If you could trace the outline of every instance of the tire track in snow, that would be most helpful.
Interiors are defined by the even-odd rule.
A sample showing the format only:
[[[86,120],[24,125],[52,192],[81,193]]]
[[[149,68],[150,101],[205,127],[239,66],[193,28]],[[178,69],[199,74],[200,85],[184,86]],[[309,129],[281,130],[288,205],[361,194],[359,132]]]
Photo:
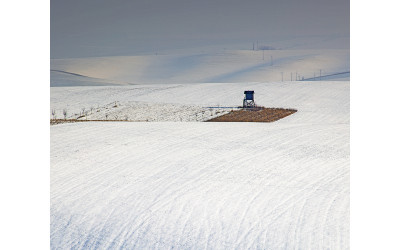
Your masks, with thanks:
[[[307,192],[303,192],[308,188],[312,188],[317,183],[322,183],[322,181],[315,181],[301,188],[297,193],[290,195],[280,203],[276,206],[270,209],[270,212],[266,214],[268,215],[263,216],[264,218],[269,216],[276,211],[280,211],[276,214],[274,214],[275,219],[277,218],[291,208],[288,204],[295,204],[302,200],[310,198],[306,196]],[[240,245],[243,241],[260,222],[257,223],[257,224],[246,230],[248,232],[241,236],[235,244],[236,245]],[[313,188],[313,191],[318,190],[318,186]],[[274,220],[273,218],[272,221],[270,219],[270,225]],[[326,180],[322,179],[325,181],[329,182],[332,180]],[[331,178],[336,180],[336,177]],[[299,194],[303,194],[299,197],[298,196]],[[331,176],[328,174],[326,174],[326,176]],[[308,196],[310,196],[314,193],[310,193],[310,195]]]

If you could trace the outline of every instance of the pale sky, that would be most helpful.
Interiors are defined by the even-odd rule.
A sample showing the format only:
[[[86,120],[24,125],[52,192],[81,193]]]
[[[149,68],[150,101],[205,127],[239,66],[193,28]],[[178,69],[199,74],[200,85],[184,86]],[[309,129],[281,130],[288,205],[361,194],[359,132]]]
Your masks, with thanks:
[[[213,45],[224,47],[234,44],[251,44],[255,41],[273,41],[281,39],[288,39],[321,36],[331,37],[340,36],[349,37],[350,23],[350,0],[200,0],[132,0],[51,0],[51,58],[122,55],[129,55],[159,52],[170,49],[191,48]]]

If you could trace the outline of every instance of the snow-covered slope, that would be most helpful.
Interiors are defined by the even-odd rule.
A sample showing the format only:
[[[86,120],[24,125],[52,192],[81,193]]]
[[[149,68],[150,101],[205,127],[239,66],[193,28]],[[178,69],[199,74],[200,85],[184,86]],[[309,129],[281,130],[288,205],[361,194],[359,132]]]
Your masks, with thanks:
[[[345,72],[349,72],[349,50],[345,49],[283,50],[224,50],[217,52],[207,52],[167,54],[132,56],[99,57],[64,59],[51,59],[51,69],[101,79],[113,80],[120,84],[179,83],[230,82],[250,82],[283,81],[300,80],[322,75],[327,75]],[[52,76],[51,81],[51,86],[67,86],[68,82]],[[348,75],[339,80],[350,80]],[[337,80],[333,77],[321,80]]]
[[[134,115],[145,112],[149,117],[153,117],[152,121],[166,121],[165,119],[160,119],[161,115],[158,111],[163,110],[164,115],[174,113],[178,116],[179,112],[187,112],[190,108],[195,114],[204,110],[200,108],[217,107],[236,107],[242,105],[243,91],[247,89],[255,90],[255,103],[266,107],[289,108],[295,108],[302,112],[302,116],[297,118],[297,122],[308,122],[313,117],[319,117],[319,122],[334,123],[349,123],[348,110],[349,82],[321,81],[299,82],[240,83],[174,84],[138,85],[118,87],[73,87],[51,88],[51,108],[55,110],[58,118],[63,117],[62,110],[67,109],[68,118],[72,118],[81,113],[83,108],[87,111],[93,109],[88,115],[88,119],[105,119],[105,114],[109,112],[112,118],[116,114],[120,119],[128,115],[129,120],[134,120]],[[279,122],[285,122],[289,117]],[[113,108],[116,102],[117,107]],[[172,118],[167,121],[174,121]]]
[[[81,108],[117,102],[122,106],[145,103],[156,108],[164,104],[182,106],[240,105],[244,89],[254,89],[256,102],[267,107],[295,108],[299,112],[273,123],[212,123],[188,122],[98,122],[55,125],[51,127],[51,247],[55,249],[85,248],[94,249],[171,249],[349,249],[349,82],[311,82],[174,84],[144,85],[116,87],[71,87],[51,88],[51,107],[59,112],[64,108],[78,112]]]
[[[50,85],[52,87],[76,86],[105,86],[122,85],[126,85],[126,83],[119,82],[111,80],[101,79],[86,76],[74,73],[58,70],[51,70],[50,75],[51,82]]]

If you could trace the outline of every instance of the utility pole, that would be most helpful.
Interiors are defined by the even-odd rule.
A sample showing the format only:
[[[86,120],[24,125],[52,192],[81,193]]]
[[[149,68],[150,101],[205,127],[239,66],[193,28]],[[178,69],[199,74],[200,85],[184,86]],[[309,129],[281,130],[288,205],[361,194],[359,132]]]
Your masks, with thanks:
[[[320,82],[321,80],[322,70],[320,68]]]

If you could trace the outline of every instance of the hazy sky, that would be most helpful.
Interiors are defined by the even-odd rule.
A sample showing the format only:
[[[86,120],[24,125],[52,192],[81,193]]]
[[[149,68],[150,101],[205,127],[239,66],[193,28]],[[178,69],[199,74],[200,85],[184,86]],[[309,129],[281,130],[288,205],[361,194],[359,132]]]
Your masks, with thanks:
[[[170,49],[198,47],[212,45],[228,46],[232,44],[249,43],[249,48],[253,41],[271,41],[296,37],[335,36],[342,36],[349,37],[350,21],[350,4],[348,0],[198,0],[90,0],[51,0],[51,58],[117,55],[131,55],[139,53],[148,53]]]

